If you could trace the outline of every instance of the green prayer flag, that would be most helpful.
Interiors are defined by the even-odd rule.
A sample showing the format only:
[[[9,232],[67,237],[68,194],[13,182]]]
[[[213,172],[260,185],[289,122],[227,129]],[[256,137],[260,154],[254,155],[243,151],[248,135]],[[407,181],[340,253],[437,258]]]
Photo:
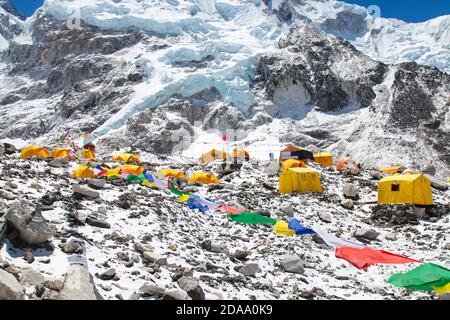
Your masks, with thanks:
[[[261,215],[256,213],[248,212],[241,212],[243,213],[233,214],[229,214],[228,217],[229,218],[235,222],[239,223],[250,224],[268,224],[275,225],[277,221],[277,220]]]
[[[189,193],[180,191],[180,190],[175,189],[173,182],[173,180],[174,179],[170,178],[170,189],[172,193],[173,194],[179,197],[183,196],[184,195],[190,195]]]
[[[129,182],[142,181],[146,180],[145,176],[142,174],[138,176],[139,175],[134,175],[130,174],[129,176],[128,174],[127,181]]]
[[[390,276],[387,282],[395,286],[409,289],[418,290],[429,291],[433,290],[433,287],[441,287],[445,285],[450,282],[450,270],[438,265],[430,263],[431,264],[424,264],[412,270],[405,273],[397,273]]]

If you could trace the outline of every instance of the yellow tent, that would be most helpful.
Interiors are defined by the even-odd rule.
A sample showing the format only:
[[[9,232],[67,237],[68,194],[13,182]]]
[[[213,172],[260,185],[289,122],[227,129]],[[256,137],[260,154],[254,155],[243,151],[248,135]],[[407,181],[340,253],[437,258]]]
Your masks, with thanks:
[[[322,152],[318,153],[314,153],[314,158],[317,163],[324,167],[329,167],[333,166],[333,158],[332,153],[328,152]]]
[[[163,169],[156,174],[159,175],[166,177],[173,177],[179,179],[184,179],[186,178],[184,173],[180,171],[169,169]]]
[[[320,179],[320,176],[318,172],[310,168],[292,168],[281,174],[279,180],[279,192],[282,194],[297,192],[323,192],[323,190]]]
[[[85,149],[81,151],[81,155],[86,159],[95,159],[95,153],[91,150]]]
[[[140,158],[137,155],[125,153],[123,154],[121,154],[113,156],[112,159],[114,161],[120,161],[128,163],[128,162],[141,163],[141,162]]]
[[[393,174],[407,169],[407,167],[403,166],[394,166],[392,167],[380,168],[379,171],[388,174]]]
[[[203,172],[196,172],[195,174],[188,179],[188,181],[193,183],[212,184],[217,184],[221,181],[212,174]]]
[[[248,160],[250,158],[250,154],[244,149],[242,148],[238,148],[233,150],[231,155],[233,159],[234,158],[242,158]]]
[[[30,158],[34,156],[39,157],[49,157],[49,153],[47,149],[42,147],[34,146],[29,146],[21,151],[20,156],[20,158]]]
[[[201,162],[204,163],[212,162],[213,161],[219,159],[226,160],[227,158],[227,153],[216,149],[213,149],[208,152],[201,155]]]
[[[60,158],[69,157],[71,153],[71,150],[64,148],[57,148],[50,153],[50,157],[55,158]]]
[[[94,172],[86,166],[80,166],[72,173],[72,177],[76,177],[88,179],[94,177]]]
[[[118,168],[122,169],[120,170],[125,172],[123,173],[137,175],[141,175],[145,169],[146,168],[142,166],[130,165],[123,165]]]
[[[303,161],[293,159],[289,159],[282,162],[282,172],[285,172],[292,168],[296,168],[300,167],[307,168],[307,167]]]
[[[400,175],[388,176],[380,180],[378,186],[378,204],[408,204],[429,205],[433,205],[430,180],[421,174],[409,174],[407,175]]]

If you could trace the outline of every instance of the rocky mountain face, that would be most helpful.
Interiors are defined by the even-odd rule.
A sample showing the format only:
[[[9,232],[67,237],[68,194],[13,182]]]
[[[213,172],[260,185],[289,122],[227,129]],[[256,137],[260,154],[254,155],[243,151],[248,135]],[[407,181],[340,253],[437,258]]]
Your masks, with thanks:
[[[299,126],[298,137],[293,138],[299,143],[305,140],[302,134],[312,130],[329,141],[327,148],[339,145],[345,139],[355,142],[364,141],[366,146],[357,145],[365,151],[376,151],[369,145],[377,145],[378,153],[390,153],[387,148],[402,149],[408,144],[402,141],[402,136],[411,135],[414,139],[406,156],[412,157],[417,164],[422,162],[422,169],[434,174],[438,171],[447,175],[450,163],[448,159],[450,152],[448,93],[450,89],[450,76],[432,67],[421,66],[413,62],[391,66],[372,60],[354,48],[349,42],[328,36],[314,28],[306,27],[298,27],[290,30],[289,34],[279,42],[280,51],[262,57],[258,60],[255,90],[263,90],[265,97],[272,102],[266,109],[273,116],[281,116],[306,109],[310,106],[321,112],[342,114],[349,113],[342,109],[353,106],[357,109],[366,108],[356,120],[353,131],[343,132],[341,124],[326,123],[327,125],[310,123],[307,118],[300,122],[304,126]],[[417,150],[426,150],[427,161],[420,161],[424,153]],[[353,149],[355,154],[370,161],[357,150]],[[374,133],[366,140],[367,132]],[[388,136],[397,138],[384,139]]]

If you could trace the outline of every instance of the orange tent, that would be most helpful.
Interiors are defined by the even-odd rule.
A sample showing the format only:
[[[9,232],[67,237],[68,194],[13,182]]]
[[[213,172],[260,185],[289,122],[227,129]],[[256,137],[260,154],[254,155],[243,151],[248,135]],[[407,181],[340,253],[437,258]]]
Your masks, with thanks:
[[[344,157],[337,163],[336,168],[338,171],[342,171],[351,170],[358,172],[360,171],[358,164],[350,157]]]
[[[314,153],[314,157],[316,162],[318,163],[323,167],[329,167],[333,166],[333,157],[331,153],[329,152],[321,152],[319,153]]]

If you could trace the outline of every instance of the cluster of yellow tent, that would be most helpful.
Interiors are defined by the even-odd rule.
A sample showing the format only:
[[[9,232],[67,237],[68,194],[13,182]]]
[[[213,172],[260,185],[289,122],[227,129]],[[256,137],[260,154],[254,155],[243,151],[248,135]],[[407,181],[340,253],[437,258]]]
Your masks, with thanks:
[[[20,154],[20,158],[24,159],[33,157],[50,158],[65,158],[69,157],[72,153],[71,149],[63,148],[57,148],[50,153],[47,148],[36,146],[30,146],[23,149]],[[95,153],[91,150],[85,149],[81,151],[81,155],[86,159],[95,159]]]
[[[233,159],[244,159],[248,161],[250,157],[250,155],[246,150],[241,148],[238,148],[233,150],[229,156],[227,152],[216,149],[213,149],[203,154],[202,155],[200,159],[202,163],[208,163],[219,159],[224,160],[226,160],[230,158]]]

